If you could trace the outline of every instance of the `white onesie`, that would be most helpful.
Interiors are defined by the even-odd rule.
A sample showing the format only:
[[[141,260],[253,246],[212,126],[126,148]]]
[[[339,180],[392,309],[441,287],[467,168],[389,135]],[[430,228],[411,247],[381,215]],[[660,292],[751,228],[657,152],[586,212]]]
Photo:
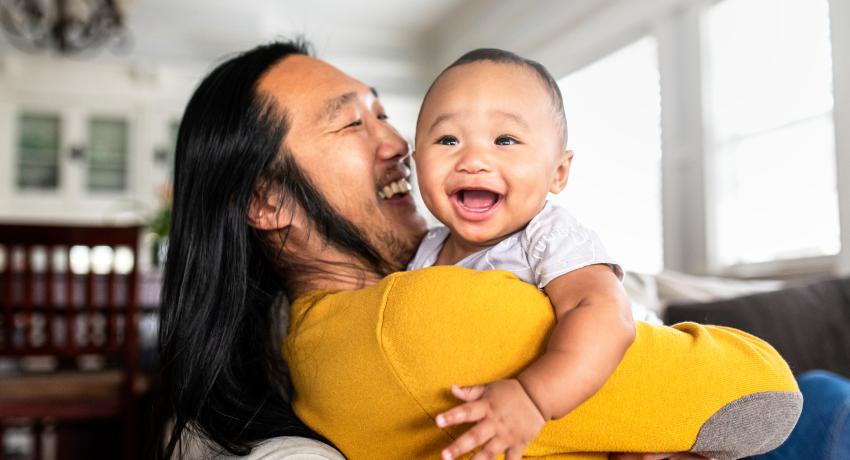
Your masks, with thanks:
[[[470,255],[454,265],[480,270],[502,269],[510,271],[523,281],[542,289],[552,280],[563,274],[594,264],[605,264],[610,266],[621,281],[624,275],[621,267],[609,256],[596,233],[580,224],[567,210],[547,201],[543,208],[526,226],[495,245]],[[427,232],[407,270],[425,268],[435,264],[441,249],[451,230],[445,227],[437,227]]]
[[[541,289],[553,279],[571,271],[594,264],[605,264],[610,266],[621,281],[624,275],[623,270],[607,253],[595,232],[581,225],[567,210],[547,201],[543,209],[526,226],[495,245],[474,253],[454,265],[480,270],[501,269],[510,271],[522,280]],[[445,227],[437,227],[427,232],[407,270],[429,267],[435,264],[441,249],[451,230]],[[658,316],[640,303],[632,301],[631,306],[634,319],[658,325],[663,323]]]

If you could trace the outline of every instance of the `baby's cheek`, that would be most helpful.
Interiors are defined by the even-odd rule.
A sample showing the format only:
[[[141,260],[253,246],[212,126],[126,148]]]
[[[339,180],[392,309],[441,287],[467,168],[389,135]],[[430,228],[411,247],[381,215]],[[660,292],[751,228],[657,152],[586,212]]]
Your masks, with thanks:
[[[442,183],[441,174],[439,171],[439,165],[432,162],[424,161],[416,163],[417,171],[417,178],[420,191],[424,199],[427,195],[430,200],[438,193]]]
[[[536,164],[527,164],[523,165],[518,165],[511,170],[510,175],[511,189],[524,195],[537,197],[542,195],[545,196],[548,190],[553,172],[550,168],[546,168]]]

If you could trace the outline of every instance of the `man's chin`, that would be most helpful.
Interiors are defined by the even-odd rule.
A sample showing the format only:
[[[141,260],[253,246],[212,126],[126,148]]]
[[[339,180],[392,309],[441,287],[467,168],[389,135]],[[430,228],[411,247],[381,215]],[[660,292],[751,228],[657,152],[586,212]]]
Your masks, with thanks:
[[[397,261],[399,265],[405,266],[412,257],[427,229],[427,225],[423,216],[418,213],[412,195],[406,194],[400,197],[395,197],[388,200],[380,200],[379,207],[383,215],[386,228],[383,232],[383,239],[390,252],[391,260]]]

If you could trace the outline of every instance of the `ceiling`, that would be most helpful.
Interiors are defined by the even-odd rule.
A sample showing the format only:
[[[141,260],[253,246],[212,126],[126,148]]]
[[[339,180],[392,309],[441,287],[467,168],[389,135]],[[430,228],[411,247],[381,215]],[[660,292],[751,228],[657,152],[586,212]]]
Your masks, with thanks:
[[[144,64],[194,67],[204,69],[228,54],[278,38],[306,37],[311,43],[317,55],[357,77],[383,88],[400,93],[419,92],[426,78],[419,70],[428,49],[424,35],[454,10],[480,0],[309,0],[123,0],[127,7],[128,47],[124,50],[105,50],[85,59],[110,60],[126,60]],[[12,49],[0,32],[0,55]]]
[[[122,0],[128,4],[129,51],[121,52],[101,51],[95,60],[129,60],[136,64],[149,65],[190,66],[203,71],[228,54],[278,38],[289,38],[302,35],[311,42],[317,55],[360,79],[387,91],[399,94],[420,94],[448,55],[454,56],[472,46],[506,46],[517,43],[516,33],[523,34],[524,27],[516,27],[514,21],[517,17],[532,15],[540,26],[567,18],[581,19],[587,11],[611,0],[522,0],[360,0]],[[0,33],[0,56],[10,48]]]
[[[314,44],[319,54],[395,55],[401,53],[419,52],[419,37],[435,23],[465,2],[461,0],[406,0],[402,2],[387,0],[316,0],[308,1],[280,0],[136,0],[129,11],[129,27],[134,38],[134,53],[158,58],[197,59],[206,60],[216,58],[228,52],[278,37],[291,37],[302,33]]]

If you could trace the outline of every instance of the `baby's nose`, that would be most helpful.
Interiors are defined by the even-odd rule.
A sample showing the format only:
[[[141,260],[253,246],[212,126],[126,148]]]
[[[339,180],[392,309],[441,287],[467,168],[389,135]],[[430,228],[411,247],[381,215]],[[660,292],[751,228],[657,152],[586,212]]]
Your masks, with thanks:
[[[456,166],[456,171],[470,174],[474,174],[491,171],[491,167],[489,162],[487,153],[478,148],[467,148],[460,157]]]

